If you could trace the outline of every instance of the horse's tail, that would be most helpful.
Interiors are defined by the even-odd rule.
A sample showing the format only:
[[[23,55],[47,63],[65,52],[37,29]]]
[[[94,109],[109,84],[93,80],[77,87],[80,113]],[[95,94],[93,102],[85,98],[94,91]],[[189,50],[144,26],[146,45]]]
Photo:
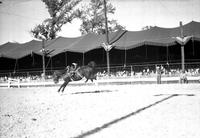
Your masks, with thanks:
[[[58,83],[60,78],[64,75],[66,71],[64,70],[55,70],[52,76],[54,83]]]

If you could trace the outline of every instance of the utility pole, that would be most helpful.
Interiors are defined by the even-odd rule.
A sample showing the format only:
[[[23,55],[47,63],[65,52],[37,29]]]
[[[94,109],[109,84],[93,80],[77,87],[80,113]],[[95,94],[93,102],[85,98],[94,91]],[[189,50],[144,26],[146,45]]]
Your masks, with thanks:
[[[106,0],[104,0],[104,10],[105,22],[105,26],[106,40],[106,44],[105,42],[106,47],[109,47],[109,43],[108,28],[107,17],[107,13]],[[107,71],[109,77],[110,75],[110,64],[109,53],[109,49],[111,48],[104,48],[106,52],[107,62]]]
[[[185,57],[184,46],[184,42],[182,42],[181,45],[181,63],[182,71],[185,71]],[[180,27],[181,39],[183,40],[184,39],[183,30],[182,22],[180,22]]]

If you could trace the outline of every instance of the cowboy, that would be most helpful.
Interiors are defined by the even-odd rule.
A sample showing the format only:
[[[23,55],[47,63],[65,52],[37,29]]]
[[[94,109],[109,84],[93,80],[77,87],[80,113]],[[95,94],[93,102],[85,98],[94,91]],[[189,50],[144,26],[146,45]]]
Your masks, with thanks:
[[[76,71],[77,67],[77,63],[72,63],[72,65],[70,69],[70,71]]]
[[[70,71],[69,74],[70,72],[70,77],[73,78],[76,72],[77,68],[77,63],[72,63],[71,68],[70,66]]]

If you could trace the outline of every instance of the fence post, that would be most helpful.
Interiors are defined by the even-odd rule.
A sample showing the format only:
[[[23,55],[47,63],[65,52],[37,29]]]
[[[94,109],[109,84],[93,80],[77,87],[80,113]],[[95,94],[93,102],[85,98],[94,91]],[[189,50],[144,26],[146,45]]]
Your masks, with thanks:
[[[17,80],[18,86],[19,89],[20,87],[20,79]]]
[[[11,84],[11,82],[8,78],[8,88],[10,88]]]

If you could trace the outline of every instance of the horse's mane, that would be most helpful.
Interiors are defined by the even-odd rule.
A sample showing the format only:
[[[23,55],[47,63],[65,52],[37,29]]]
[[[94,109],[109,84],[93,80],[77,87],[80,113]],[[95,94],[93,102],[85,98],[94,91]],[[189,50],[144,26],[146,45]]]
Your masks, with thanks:
[[[54,75],[62,76],[63,75],[66,73],[66,70],[55,70],[54,73]]]
[[[87,66],[92,67],[92,68],[96,67],[96,63],[94,61],[90,61]]]

